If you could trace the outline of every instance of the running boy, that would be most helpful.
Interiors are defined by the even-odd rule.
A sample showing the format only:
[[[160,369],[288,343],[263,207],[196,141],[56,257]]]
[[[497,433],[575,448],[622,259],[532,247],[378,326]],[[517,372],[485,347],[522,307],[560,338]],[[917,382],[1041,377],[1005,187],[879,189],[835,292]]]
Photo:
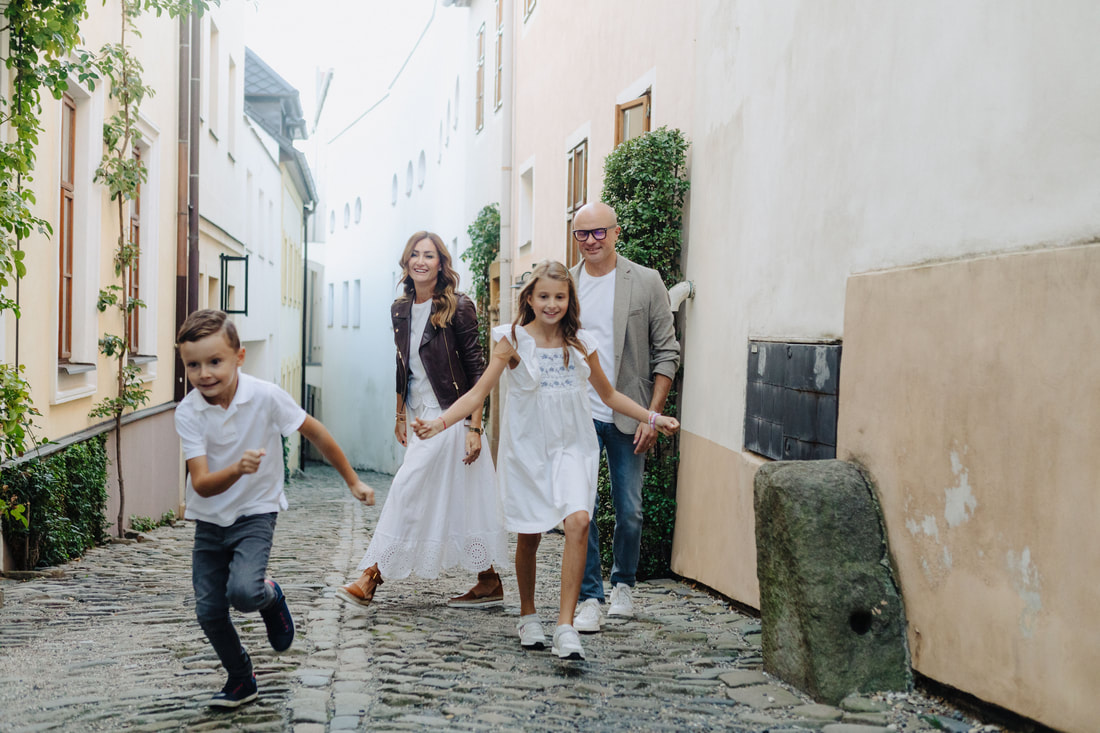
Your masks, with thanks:
[[[260,611],[271,645],[277,653],[289,649],[294,637],[293,621],[280,585],[265,577],[277,514],[288,506],[283,489],[281,438],[299,430],[340,473],[355,498],[368,505],[374,504],[374,490],[360,480],[326,427],[299,407],[280,387],[238,371],[246,356],[234,325],[223,311],[204,309],[190,314],[179,330],[176,343],[192,389],[176,408],[175,421],[188,469],[185,518],[196,520],[193,560],[193,583],[198,621],[229,676],[225,687],[209,701],[212,706],[234,708],[259,696],[252,664],[230,619],[229,605],[242,612]]]

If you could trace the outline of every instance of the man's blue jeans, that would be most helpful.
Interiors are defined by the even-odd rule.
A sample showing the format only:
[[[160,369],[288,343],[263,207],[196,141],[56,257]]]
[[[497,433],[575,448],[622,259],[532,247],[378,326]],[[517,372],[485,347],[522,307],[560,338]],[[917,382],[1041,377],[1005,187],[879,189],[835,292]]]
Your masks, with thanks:
[[[613,423],[594,420],[600,449],[606,452],[611,484],[611,498],[615,515],[615,524],[613,540],[613,563],[611,577],[612,586],[619,583],[634,587],[639,559],[642,524],[642,482],[646,455],[634,455],[634,435],[620,432]],[[605,597],[599,547],[599,532],[596,525],[594,507],[591,516],[585,572],[579,596],[580,601],[595,598],[603,602]]]
[[[264,582],[278,513],[241,516],[232,526],[224,527],[200,520],[196,522],[193,553],[193,585],[196,602],[196,613],[199,623],[231,679],[252,677],[252,666],[249,656],[241,644],[230,618],[230,605],[242,612],[252,612],[266,607],[275,600],[274,590]]]

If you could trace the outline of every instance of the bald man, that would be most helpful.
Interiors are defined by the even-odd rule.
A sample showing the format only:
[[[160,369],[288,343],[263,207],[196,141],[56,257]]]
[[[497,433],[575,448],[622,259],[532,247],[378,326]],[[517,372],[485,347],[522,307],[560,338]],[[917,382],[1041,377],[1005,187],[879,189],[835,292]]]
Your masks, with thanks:
[[[614,209],[603,203],[595,202],[584,205],[574,216],[572,232],[584,261],[572,269],[580,303],[582,326],[596,337],[599,362],[615,388],[656,413],[662,411],[679,364],[680,346],[676,339],[668,295],[659,273],[630,261],[614,250],[621,231]],[[636,581],[642,526],[642,483],[645,455],[657,441],[657,431],[648,425],[611,411],[589,385],[590,400],[600,449],[606,453],[611,481],[611,495],[615,516],[609,616],[632,617],[634,613],[631,591]],[[574,622],[577,631],[588,633],[600,632],[605,597],[599,549],[599,534],[592,510],[586,566]]]

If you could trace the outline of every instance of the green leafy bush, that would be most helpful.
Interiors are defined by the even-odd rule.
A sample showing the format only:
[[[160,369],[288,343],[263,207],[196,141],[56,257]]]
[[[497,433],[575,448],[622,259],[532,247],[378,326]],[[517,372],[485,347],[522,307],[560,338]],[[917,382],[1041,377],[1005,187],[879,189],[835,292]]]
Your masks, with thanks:
[[[0,498],[10,504],[22,504],[26,507],[27,527],[6,517],[2,521],[3,534],[18,569],[27,570],[40,566],[56,565],[83,554],[86,550],[105,540],[108,526],[105,517],[107,497],[107,473],[106,438],[102,435],[71,446],[44,458],[32,460],[0,471]]]
[[[616,250],[632,261],[655,270],[660,274],[667,288],[681,280],[680,265],[682,212],[685,197],[690,185],[686,173],[686,154],[689,144],[680,130],[661,128],[623,142],[605,158],[603,201],[613,207],[622,230]],[[661,437],[647,457],[642,491],[643,522],[638,580],[669,576],[676,507],[676,481],[679,456],[677,437]],[[600,534],[601,563],[606,575],[612,566],[614,517],[606,460],[602,458],[598,486],[598,499],[595,518]],[[680,377],[678,373],[666,402],[664,414],[679,417],[677,398]]]
[[[490,304],[490,285],[489,268],[498,256],[500,244],[500,216],[498,204],[494,203],[484,206],[467,230],[471,240],[471,246],[460,255],[461,259],[469,265],[472,277],[470,294],[478,310],[479,341],[487,356],[489,352],[488,336],[490,328],[489,308]]]
[[[129,522],[131,529],[138,532],[148,532],[160,527],[173,523],[176,518],[175,512],[171,510],[167,510],[158,520],[150,517],[135,515],[130,515]]]

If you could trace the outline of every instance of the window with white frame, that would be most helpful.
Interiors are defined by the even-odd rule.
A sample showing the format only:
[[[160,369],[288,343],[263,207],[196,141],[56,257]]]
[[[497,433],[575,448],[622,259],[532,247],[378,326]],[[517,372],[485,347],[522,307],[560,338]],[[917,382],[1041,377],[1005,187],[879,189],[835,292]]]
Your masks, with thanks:
[[[331,329],[334,325],[334,312],[335,308],[334,299],[334,283],[329,283],[327,288],[326,309],[326,326]]]
[[[483,23],[476,34],[476,78],[475,101],[475,132],[480,132],[484,126],[485,65],[485,37],[486,29]]]
[[[353,283],[352,301],[351,308],[351,326],[354,328],[360,328],[361,296],[361,281],[357,278]]]

